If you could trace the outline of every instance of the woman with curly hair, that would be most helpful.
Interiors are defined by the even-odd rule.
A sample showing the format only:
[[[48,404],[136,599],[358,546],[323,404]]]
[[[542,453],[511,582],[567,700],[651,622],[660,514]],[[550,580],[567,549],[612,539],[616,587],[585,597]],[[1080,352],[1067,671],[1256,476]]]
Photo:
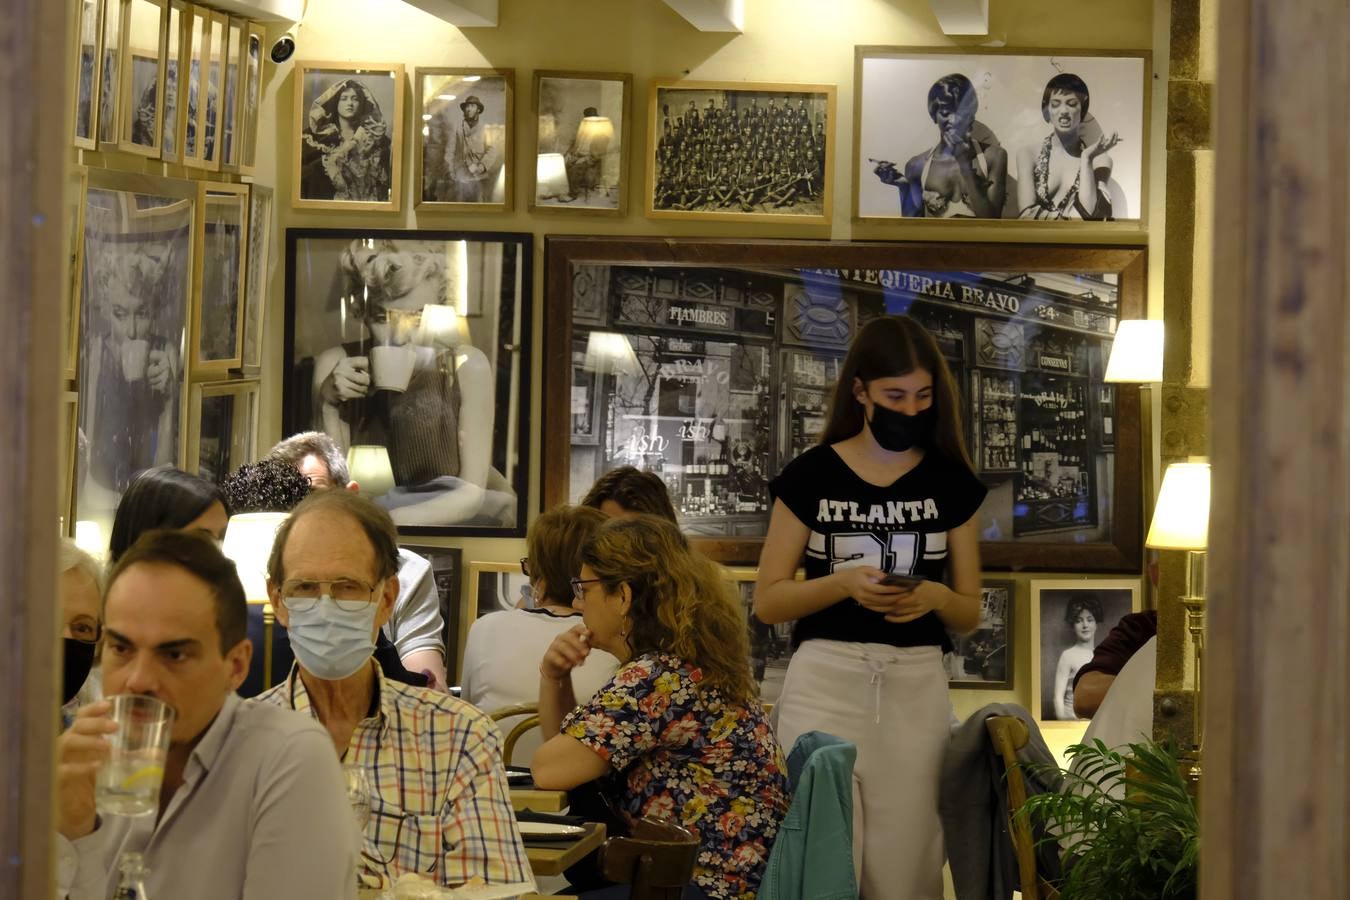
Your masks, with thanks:
[[[777,830],[790,802],[786,769],[750,673],[745,619],[719,568],[690,547],[676,524],[645,514],[609,520],[582,551],[580,576],[572,579],[573,592],[585,622],[557,636],[541,660],[539,709],[542,733],[554,735],[537,751],[531,768],[536,785],[546,789],[568,789],[596,780],[623,824],[631,826],[644,817],[672,819],[695,833],[700,843],[694,873],[684,898],[739,898],[756,894]],[[569,674],[597,647],[619,658],[620,668],[586,705],[576,707]],[[593,898],[628,898],[628,885],[582,894]]]
[[[1102,606],[1098,598],[1090,594],[1076,594],[1071,596],[1065,608],[1064,621],[1073,642],[1063,650],[1057,662],[1053,698],[1055,719],[1072,721],[1078,718],[1074,711],[1073,692],[1073,680],[1078,670],[1092,660],[1096,643],[1095,636],[1104,615]]]
[[[308,112],[302,147],[302,195],[304,199],[387,202],[391,197],[392,161],[389,131],[376,100],[368,88],[356,79],[346,79],[326,89],[313,103]]]

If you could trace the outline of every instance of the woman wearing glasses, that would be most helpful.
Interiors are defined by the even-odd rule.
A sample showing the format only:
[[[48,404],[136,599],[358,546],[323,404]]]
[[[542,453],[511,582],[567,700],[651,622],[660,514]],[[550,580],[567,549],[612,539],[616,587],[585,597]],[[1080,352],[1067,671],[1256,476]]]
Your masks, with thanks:
[[[583,506],[560,506],[542,513],[527,531],[527,556],[521,560],[522,573],[529,579],[531,606],[493,612],[477,619],[471,626],[467,640],[461,678],[462,698],[489,713],[510,706],[538,702],[537,662],[557,635],[579,622],[579,613],[572,607],[573,593],[569,578],[581,568],[581,551],[607,517],[600,510]],[[588,700],[613,674],[618,662],[610,654],[600,650],[571,674],[575,696]],[[516,759],[526,766],[540,742],[538,733],[531,731],[516,746]],[[521,716],[498,721],[499,728],[505,735]]]
[[[611,520],[600,528],[581,554],[580,576],[571,581],[584,622],[557,636],[540,662],[539,709],[542,733],[553,735],[536,753],[531,767],[536,785],[548,789],[569,789],[597,779],[622,825],[631,826],[646,816],[676,820],[697,834],[700,845],[692,880],[683,898],[736,898],[755,895],[789,798],[786,769],[750,674],[745,618],[717,566],[691,549],[675,524],[648,514]],[[578,707],[569,675],[597,649],[617,656],[621,666],[590,702]],[[581,895],[594,898],[628,898],[628,885],[617,885]]]

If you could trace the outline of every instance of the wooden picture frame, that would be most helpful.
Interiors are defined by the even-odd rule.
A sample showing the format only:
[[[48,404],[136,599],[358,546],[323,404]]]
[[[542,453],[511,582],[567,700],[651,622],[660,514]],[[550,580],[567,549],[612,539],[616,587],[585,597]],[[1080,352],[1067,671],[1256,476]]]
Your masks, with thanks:
[[[519,562],[471,561],[467,565],[466,580],[467,593],[460,626],[456,656],[457,666],[462,665],[469,630],[475,620],[490,613],[515,608],[514,604],[521,595],[521,587],[529,584],[529,578],[522,573]],[[462,673],[456,672],[457,680]]]
[[[645,206],[646,217],[828,226],[832,218],[834,137],[831,130],[836,119],[836,86],[813,84],[654,80],[649,89]]]
[[[293,79],[295,84],[294,131],[298,143],[293,150],[292,208],[398,212],[401,208],[404,89],[404,66],[400,63],[361,63],[304,61],[295,63]],[[355,126],[343,124],[338,108],[342,95],[349,92],[355,96],[352,120],[361,119]],[[344,168],[343,155],[357,152],[376,164]],[[343,134],[344,127],[363,132],[359,141]]]
[[[452,684],[460,683],[460,668],[462,660],[461,624],[463,620],[464,591],[463,553],[462,549],[442,546],[400,543],[400,549],[415,553],[427,559],[431,566],[432,577],[437,591],[443,623],[442,638],[445,654],[445,667]]]
[[[77,364],[79,355],[80,313],[84,235],[84,214],[88,177],[88,169],[84,165],[74,166],[65,181],[67,218],[70,228],[68,249],[69,270],[64,299],[63,328],[66,337],[62,352],[62,380],[67,383],[73,382],[77,375]]]
[[[238,105],[236,138],[238,146],[238,157],[231,170],[243,176],[252,176],[256,170],[258,125],[262,101],[262,86],[265,46],[265,29],[261,24],[249,21],[244,23],[243,41],[239,51],[238,67],[240,74],[240,87]]]
[[[628,207],[631,133],[635,124],[631,115],[632,76],[628,74],[540,70],[533,73],[532,118],[535,125],[534,166],[530,168],[529,208],[531,212],[575,212],[593,215],[625,215]]]
[[[193,277],[193,303],[190,351],[192,379],[219,377],[242,366],[246,256],[248,241],[249,186],[219,182],[199,182]]]
[[[209,168],[204,153],[205,141],[206,77],[209,66],[209,46],[211,27],[211,9],[193,4],[186,9],[184,22],[183,71],[180,75],[179,95],[181,108],[179,114],[182,118],[182,133],[180,160],[185,166],[201,169]]]
[[[243,93],[243,69],[242,64],[246,30],[249,23],[244,19],[229,17],[226,28],[225,53],[221,82],[221,97],[219,105],[220,127],[220,167],[223,172],[238,173],[241,146],[239,122]]]
[[[78,408],[79,394],[74,391],[63,391],[60,398],[61,414],[59,489],[59,503],[58,512],[61,519],[59,533],[64,536],[74,537],[74,485],[77,468],[77,457],[80,451],[80,438]]]
[[[416,166],[416,206],[427,211],[468,212],[510,211],[514,203],[514,69],[489,68],[417,68],[413,86],[417,114],[413,153]],[[468,113],[476,100],[477,114]]]
[[[943,656],[949,679],[949,687],[958,689],[1013,690],[1016,659],[1014,651],[1015,638],[1017,583],[1010,579],[984,580],[981,585],[981,622],[969,635],[950,634],[955,650]]]
[[[202,83],[202,101],[198,111],[198,119],[202,140],[200,161],[201,167],[213,172],[220,171],[222,167],[224,111],[224,90],[228,61],[226,52],[230,19],[225,13],[211,10],[209,15]]]
[[[970,47],[857,47],[855,51],[852,215],[855,222],[940,225],[957,228],[974,217],[983,225],[1026,229],[1042,240],[1047,229],[1092,229],[1107,235],[1143,231],[1147,223],[1151,58],[1147,51],[1098,51]],[[963,155],[972,166],[971,184],[961,173]],[[1083,165],[1090,165],[1095,177],[1082,182]],[[1098,143],[1113,144],[1098,155]]]
[[[218,484],[230,473],[242,465],[258,458],[258,431],[261,388],[258,379],[243,380],[193,383],[190,390],[187,461],[186,470]]]
[[[402,533],[451,536],[524,537],[526,524],[530,418],[532,236],[526,233],[364,229],[286,229],[286,317],[283,373],[283,431],[324,430],[345,449],[355,445],[383,447],[388,464],[363,491],[387,507]]]
[[[184,0],[168,0],[166,14],[162,116],[162,131],[160,145],[160,158],[167,163],[183,163],[182,150],[185,137],[187,98],[186,84],[179,74],[188,70],[190,62],[190,32],[191,20],[190,5]]]
[[[274,260],[273,251],[274,239],[273,226],[275,197],[272,188],[252,183],[249,187],[248,237],[245,276],[242,368],[247,375],[259,375],[262,367],[268,292]]]
[[[1042,728],[1085,728],[1086,720],[1060,717],[1058,706],[1062,705],[1072,715],[1072,677],[1075,672],[1092,658],[1093,650],[1124,615],[1141,610],[1141,586],[1139,577],[1122,579],[1077,579],[1033,580],[1030,585],[1031,711]],[[1101,611],[1100,617],[1091,608],[1089,614],[1094,620],[1091,632],[1077,633],[1077,627],[1065,618],[1069,610],[1080,605],[1089,606],[1094,602]],[[1055,693],[1058,682],[1058,670],[1063,664],[1066,672],[1064,695],[1057,705]]]
[[[123,72],[119,80],[121,95],[120,99],[117,144],[119,151],[157,158],[161,152],[164,107],[163,103],[167,23],[167,0],[124,0],[121,39]]]
[[[122,21],[127,0],[105,0],[100,31],[100,48],[98,109],[96,119],[96,139],[94,148],[101,151],[117,149],[120,105],[122,96],[121,81],[123,76],[122,53]]]
[[[1141,248],[957,243],[887,244],[651,238],[549,237],[546,242],[542,508],[578,500],[598,474],[625,463],[658,471],[668,483],[685,532],[710,557],[729,564],[755,564],[770,510],[767,481],[819,436],[840,363],[857,328],[882,312],[911,312],[932,331],[954,369],[975,468],[991,490],[980,512],[983,568],[1137,573],[1142,560],[1139,395],[1102,384],[1096,362],[1118,319],[1145,313],[1146,251]],[[595,441],[574,441],[572,396],[577,358],[600,375],[604,417]],[[1033,456],[1018,422],[1059,428],[1042,405],[1061,398],[1074,414],[1052,456]],[[1012,430],[1008,432],[987,383],[1005,378],[1015,391]],[[1097,446],[1090,427],[1103,413],[1100,397],[1113,395],[1112,448]],[[993,322],[1010,344],[985,346],[979,322]]]
[[[74,55],[77,64],[75,100],[72,131],[74,145],[81,149],[96,150],[97,146],[101,82],[101,40],[105,0],[78,0]]]
[[[724,569],[734,586],[747,622],[747,634],[750,650],[750,664],[761,702],[767,704],[775,704],[779,701],[788,665],[795,651],[792,642],[793,621],[770,625],[761,622],[753,616],[753,597],[759,570],[752,567],[735,567]]]

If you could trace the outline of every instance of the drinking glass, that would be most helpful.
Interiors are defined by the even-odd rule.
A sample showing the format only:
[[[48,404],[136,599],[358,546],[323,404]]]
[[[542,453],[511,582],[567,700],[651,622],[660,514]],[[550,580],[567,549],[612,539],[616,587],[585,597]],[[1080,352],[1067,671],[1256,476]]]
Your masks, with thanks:
[[[371,789],[368,774],[363,766],[356,764],[345,764],[343,768],[347,797],[359,830],[363,833],[371,814]]]
[[[174,715],[170,707],[158,699],[142,695],[121,694],[107,698],[111,704],[110,718],[117,726],[117,731],[107,737],[112,749],[109,758],[98,773],[95,786],[96,806],[100,813],[107,815],[136,816],[152,814],[157,810]]]

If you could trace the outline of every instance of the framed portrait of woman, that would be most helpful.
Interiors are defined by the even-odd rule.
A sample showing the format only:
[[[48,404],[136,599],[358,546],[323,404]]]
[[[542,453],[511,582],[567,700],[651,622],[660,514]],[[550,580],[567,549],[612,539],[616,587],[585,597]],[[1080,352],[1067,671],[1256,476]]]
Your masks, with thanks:
[[[216,483],[241,465],[256,460],[260,383],[256,380],[199,383],[192,385],[189,404],[187,470]]]
[[[532,211],[575,211],[621,215],[626,212],[629,190],[627,176],[629,157],[631,75],[620,74],[538,71],[534,75],[535,162],[530,205]]]
[[[76,147],[91,150],[96,149],[98,104],[98,92],[100,84],[100,40],[104,6],[104,0],[80,0],[78,7],[78,19],[76,25],[76,98],[74,112],[73,139]]]
[[[185,368],[180,353],[185,341],[193,267],[193,240],[198,187],[191,182],[91,168],[84,203],[78,385],[80,446],[74,483],[76,522],[91,522],[106,535],[122,493],[138,472],[158,464],[182,464],[186,418]]]
[[[118,127],[118,148],[124,152],[153,157],[161,153],[167,0],[126,0],[123,10],[122,39],[124,72],[121,80],[120,121]]]
[[[187,67],[189,41],[188,28],[190,24],[189,5],[183,0],[168,0],[164,47],[164,81],[161,122],[160,158],[166,162],[181,163],[185,121],[185,83],[179,76]]]
[[[286,308],[282,426],[287,433],[322,429],[348,453],[369,461],[367,474],[351,473],[365,494],[387,509],[401,533],[523,537],[528,489],[529,396],[531,349],[531,235],[519,233],[359,229],[288,229],[286,233]]]
[[[273,190],[268,187],[255,184],[249,186],[248,239],[245,272],[243,343],[242,367],[246,374],[255,375],[260,373],[263,348],[267,290],[272,271],[273,253]]]
[[[973,219],[1015,224],[1025,228],[1092,227],[1109,231],[1141,231],[1146,225],[1148,122],[1151,64],[1148,52],[1023,50],[1004,48],[859,47],[855,51],[854,218],[861,222],[952,223]]]
[[[211,12],[204,7],[192,5],[186,13],[184,32],[184,71],[180,77],[182,82],[179,91],[182,121],[180,146],[183,165],[205,169],[204,154],[204,76],[209,59],[208,46],[211,28]]]
[[[298,62],[295,66],[295,131],[301,144],[294,153],[292,207],[310,209],[358,209],[397,212],[401,207],[401,175],[404,65],[371,63],[354,67],[349,63]]]
[[[414,156],[417,162],[418,206],[457,211],[509,211],[513,201],[512,164],[514,70],[507,69],[419,68],[415,69],[415,88],[420,126],[415,133]]]
[[[241,366],[244,307],[244,281],[248,231],[249,189],[247,185],[203,182],[199,184],[198,219],[195,236],[193,306],[191,340],[191,374],[194,380],[200,377],[218,377]]]
[[[1036,580],[1031,581],[1031,669],[1032,673],[1031,710],[1044,729],[1047,723],[1077,723],[1080,728],[1084,723],[1073,711],[1073,682],[1078,670],[1092,659],[1094,649],[1124,615],[1140,610],[1140,582],[1138,578],[1122,579]]]

